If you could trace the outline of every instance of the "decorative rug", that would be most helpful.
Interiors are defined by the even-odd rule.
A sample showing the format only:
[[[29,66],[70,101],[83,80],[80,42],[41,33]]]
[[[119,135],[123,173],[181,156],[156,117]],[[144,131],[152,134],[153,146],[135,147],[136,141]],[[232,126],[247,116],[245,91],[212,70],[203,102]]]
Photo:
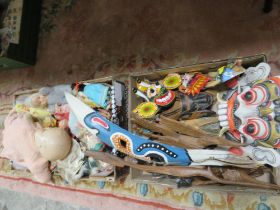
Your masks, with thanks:
[[[115,1],[107,0],[77,1],[70,8],[57,10],[49,8],[57,2],[63,4],[63,0],[45,0],[44,4],[50,7],[44,11],[55,11],[56,15],[52,17],[51,31],[41,30],[41,36],[37,64],[33,67],[22,69],[6,70],[0,71],[0,105],[9,106],[13,100],[13,95],[16,91],[30,89],[50,85],[66,83],[90,79],[123,73],[157,70],[164,68],[200,63],[221,59],[265,53],[275,75],[280,73],[280,16],[279,3],[275,2],[273,11],[267,15],[262,12],[263,1],[258,0],[218,1],[183,1],[155,0],[129,1],[123,0]],[[56,200],[72,203],[83,203],[89,207],[93,204],[100,205],[95,209],[108,209],[117,204],[121,205],[122,209],[127,208],[133,203],[140,209],[239,209],[253,210],[257,209],[276,210],[280,204],[278,196],[261,192],[248,192],[244,193],[237,191],[220,192],[203,188],[175,189],[159,185],[130,183],[126,181],[116,183],[94,182],[89,185],[76,187],[43,185],[32,181],[28,178],[18,179],[3,173],[0,179],[0,185],[7,188],[47,197]]]
[[[181,209],[210,210],[235,210],[239,209],[254,210],[258,209],[267,210],[277,210],[279,205],[279,196],[275,194],[268,194],[264,192],[242,192],[238,190],[234,191],[229,188],[226,191],[201,188],[175,189],[163,186],[143,183],[138,184],[127,181],[115,183],[103,182],[93,182],[89,185],[75,187],[71,186],[51,185],[43,184],[33,181],[29,178],[17,178],[0,174],[0,181],[1,187],[27,193],[45,198],[63,202],[74,205],[80,205],[88,207],[95,207],[95,209],[111,209],[113,205],[115,210],[120,210],[126,207],[137,209],[164,209],[177,210]]]

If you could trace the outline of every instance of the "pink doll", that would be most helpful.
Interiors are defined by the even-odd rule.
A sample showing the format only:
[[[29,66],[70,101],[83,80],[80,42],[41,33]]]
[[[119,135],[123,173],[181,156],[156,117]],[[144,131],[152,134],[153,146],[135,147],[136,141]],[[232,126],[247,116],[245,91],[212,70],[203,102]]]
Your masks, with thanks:
[[[39,123],[34,123],[31,115],[25,112],[19,113],[15,111],[11,111],[4,122],[3,139],[2,143],[4,148],[0,154],[0,156],[11,160],[16,162],[22,166],[28,168],[33,175],[37,181],[46,183],[51,181],[51,177],[49,167],[49,162],[54,160],[63,159],[67,156],[71,148],[71,139],[67,132],[59,128],[55,128],[43,129]]]
[[[65,105],[56,105],[55,107],[55,111],[54,115],[56,119],[58,122],[58,127],[66,129],[67,127],[68,129],[68,125],[70,109],[68,104],[63,104]]]

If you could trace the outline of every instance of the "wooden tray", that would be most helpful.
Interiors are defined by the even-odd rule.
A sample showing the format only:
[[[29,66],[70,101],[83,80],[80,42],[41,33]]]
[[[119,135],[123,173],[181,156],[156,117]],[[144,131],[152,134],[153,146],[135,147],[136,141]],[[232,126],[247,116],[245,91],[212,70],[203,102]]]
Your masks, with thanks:
[[[146,73],[139,72],[130,75],[129,80],[129,100],[128,109],[131,113],[133,109],[134,110],[139,103],[143,102],[141,98],[136,96],[133,92],[133,88],[136,88],[136,80],[138,79],[142,80],[147,79],[151,81],[155,81],[163,78],[167,75],[171,73],[176,73],[199,72],[205,73],[208,72],[216,72],[218,68],[227,64],[229,60],[227,59],[225,60],[218,60],[210,62],[187,66],[179,67],[174,67],[166,69],[160,69]],[[172,187],[177,186],[176,180],[174,179],[158,176],[154,176],[150,173],[145,172],[134,169],[131,168],[129,177],[133,181],[142,183],[143,182],[165,185],[172,186]],[[261,62],[266,62],[266,56],[262,54],[256,55],[245,57],[238,57],[243,60],[242,65],[246,68],[250,66],[255,66]],[[280,174],[279,169],[275,168],[274,171],[275,175],[274,178],[270,176],[266,176],[262,177],[262,181],[265,181],[273,183],[280,183],[280,176],[276,175]],[[232,186],[232,188],[228,188],[228,186],[223,186],[223,189],[236,189],[240,190],[241,189],[244,191],[245,187],[240,187]],[[131,120],[129,115],[129,131],[135,132],[132,127]],[[246,188],[248,190],[252,190],[252,189]],[[254,190],[260,190],[258,189],[253,189]],[[237,57],[233,59],[238,59]],[[207,188],[207,186],[204,187]]]
[[[114,168],[114,172],[113,174],[106,177],[96,177],[84,178],[80,179],[77,183],[89,182],[94,181],[105,181],[114,182],[128,173],[128,169],[127,167],[123,168],[116,167]],[[21,171],[12,169],[10,166],[9,160],[5,160],[5,162],[4,167],[0,168],[0,174],[11,175],[9,176],[18,177],[26,177],[31,178],[32,176],[29,172],[25,171]],[[121,82],[127,86],[128,82],[127,81],[128,76],[126,75],[119,75],[117,76],[111,77],[113,76],[83,81],[80,82],[95,83],[106,83],[111,85],[113,81],[117,81]],[[39,89],[29,89],[31,90],[19,91],[14,94],[14,100],[13,104],[22,103],[24,100],[26,98],[32,94],[38,92]],[[123,108],[127,110],[127,100],[124,105]],[[64,182],[61,180],[57,177],[56,176],[56,181],[60,182]],[[125,127],[127,128],[127,119],[126,117],[126,122],[124,126]],[[9,111],[11,110],[13,106],[11,104]],[[1,114],[1,107],[0,109],[0,116]]]

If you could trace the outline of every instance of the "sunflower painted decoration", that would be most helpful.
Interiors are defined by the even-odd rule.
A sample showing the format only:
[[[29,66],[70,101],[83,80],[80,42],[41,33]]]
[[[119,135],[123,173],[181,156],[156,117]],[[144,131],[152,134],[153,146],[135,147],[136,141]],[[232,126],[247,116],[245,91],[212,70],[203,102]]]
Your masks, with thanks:
[[[158,112],[159,110],[157,105],[153,102],[144,102],[140,104],[133,110],[133,112],[138,114],[141,118],[151,118],[155,116]]]
[[[170,74],[166,76],[163,80],[163,84],[165,88],[166,87],[168,90],[172,90],[177,88],[181,85],[182,81],[181,76],[179,74],[175,73],[176,74]]]

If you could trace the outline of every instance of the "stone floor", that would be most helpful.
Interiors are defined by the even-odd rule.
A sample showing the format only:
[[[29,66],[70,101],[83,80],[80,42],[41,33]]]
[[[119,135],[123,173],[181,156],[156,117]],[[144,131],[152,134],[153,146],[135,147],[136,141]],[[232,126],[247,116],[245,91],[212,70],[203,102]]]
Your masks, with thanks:
[[[0,188],[0,210],[95,210],[94,208],[90,208],[74,206],[67,205],[66,203],[56,202],[58,201],[49,200],[39,197],[31,196],[27,194],[8,190]]]

